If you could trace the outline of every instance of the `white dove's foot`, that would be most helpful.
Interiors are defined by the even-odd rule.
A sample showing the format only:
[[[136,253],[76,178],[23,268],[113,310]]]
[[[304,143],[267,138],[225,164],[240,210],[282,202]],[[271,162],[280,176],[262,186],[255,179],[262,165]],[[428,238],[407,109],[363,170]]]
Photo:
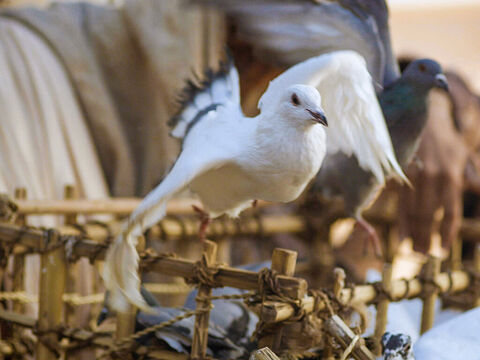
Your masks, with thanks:
[[[192,205],[192,207],[199,217],[200,221],[200,223],[198,235],[200,240],[203,241],[206,239],[206,234],[208,227],[210,224],[212,220],[207,212],[195,205]]]
[[[360,227],[365,231],[367,232],[367,239],[365,240],[369,241],[372,246],[374,252],[376,256],[380,259],[382,258],[383,254],[380,240],[376,231],[372,225],[371,225],[366,221],[364,219],[360,218],[361,219],[357,219],[356,226]],[[366,242],[365,244],[365,248],[366,250],[368,245]]]

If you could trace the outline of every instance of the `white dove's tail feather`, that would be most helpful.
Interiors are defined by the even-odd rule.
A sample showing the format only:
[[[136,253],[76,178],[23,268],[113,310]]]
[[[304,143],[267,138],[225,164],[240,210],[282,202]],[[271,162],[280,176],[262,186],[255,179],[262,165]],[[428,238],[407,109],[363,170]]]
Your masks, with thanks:
[[[107,252],[103,273],[104,282],[110,295],[108,301],[109,305],[118,312],[126,312],[130,302],[142,309],[147,306],[139,292],[140,280],[137,273],[139,257],[135,248],[137,240],[131,233],[121,233],[116,239]]]
[[[107,253],[103,275],[106,288],[110,291],[109,302],[113,309],[123,313],[128,307],[129,302],[144,310],[150,310],[139,291],[140,281],[138,274],[138,265],[139,257],[135,248],[138,237],[142,235],[144,231],[158,222],[165,216],[167,203],[170,198],[183,189],[196,177],[208,170],[222,165],[225,161],[225,154],[221,153],[215,154],[202,140],[202,145],[206,152],[198,152],[198,143],[184,148],[171,171],[158,186],[145,197],[126,222],[121,233],[110,247]]]
[[[186,85],[181,94],[180,99],[180,108],[176,115],[170,120],[169,124],[172,128],[171,135],[176,138],[183,139],[194,125],[200,121],[203,117],[211,112],[215,112],[218,107],[232,102],[240,106],[239,83],[237,71],[233,64],[233,60],[229,57],[228,62],[220,64],[219,70],[215,72],[210,69],[206,71],[202,79],[197,79],[196,81],[188,80]]]
[[[104,266],[103,275],[104,281],[106,288],[110,293],[109,300],[109,305],[118,312],[126,312],[130,303],[145,311],[149,311],[149,307],[143,298],[140,293],[140,279],[138,273],[139,256],[136,250],[136,246],[138,241],[138,237],[142,235],[143,231],[154,224],[165,215],[166,205],[168,198],[164,198],[152,206],[152,197],[147,196],[136,211],[132,215],[119,236],[115,240],[108,250]],[[150,195],[155,194],[154,190]]]

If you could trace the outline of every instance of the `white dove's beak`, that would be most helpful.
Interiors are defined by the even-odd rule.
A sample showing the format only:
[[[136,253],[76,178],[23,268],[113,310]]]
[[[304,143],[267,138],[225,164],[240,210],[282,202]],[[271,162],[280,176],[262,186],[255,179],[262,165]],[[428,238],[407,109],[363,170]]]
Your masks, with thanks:
[[[328,124],[327,119],[323,111],[319,110],[314,111],[307,109],[307,110],[310,114],[312,116],[312,120],[326,127],[328,127]]]

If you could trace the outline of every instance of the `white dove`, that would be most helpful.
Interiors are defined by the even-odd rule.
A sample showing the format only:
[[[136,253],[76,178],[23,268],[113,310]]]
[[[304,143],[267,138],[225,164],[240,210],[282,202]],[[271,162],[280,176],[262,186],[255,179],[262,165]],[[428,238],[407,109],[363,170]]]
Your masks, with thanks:
[[[188,186],[198,195],[208,213],[214,218],[226,213],[234,218],[257,199],[276,202],[289,202],[295,200],[318,171],[325,155],[327,147],[325,129],[327,125],[318,88],[328,103],[324,103],[329,119],[329,146],[340,147],[346,152],[365,153],[365,163],[374,171],[384,167],[397,166],[390,140],[364,59],[354,51],[338,51],[312,58],[291,68],[272,81],[259,102],[260,115],[248,119],[241,113],[238,75],[232,61],[216,73],[207,73],[207,79],[198,87],[190,83],[184,93],[188,100],[174,119],[172,135],[183,139],[182,150],[172,170],[156,188],[148,194],[131,216],[107,253],[104,270],[105,287],[110,291],[110,304],[116,311],[125,311],[129,302],[143,309],[148,309],[139,292],[140,281],[137,272],[139,258],[135,248],[138,236],[164,216],[167,201],[174,195]]]

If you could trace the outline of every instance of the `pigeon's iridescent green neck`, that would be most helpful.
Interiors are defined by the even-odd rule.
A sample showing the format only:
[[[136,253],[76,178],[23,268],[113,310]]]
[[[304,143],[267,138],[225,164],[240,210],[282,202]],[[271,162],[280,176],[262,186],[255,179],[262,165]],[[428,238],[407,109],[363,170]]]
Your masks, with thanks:
[[[387,126],[391,136],[392,144],[395,150],[397,159],[403,168],[409,163],[419,144],[420,135],[426,124],[427,99],[430,88],[424,88],[399,79],[394,86],[387,88],[380,96],[379,100],[386,120]]]

